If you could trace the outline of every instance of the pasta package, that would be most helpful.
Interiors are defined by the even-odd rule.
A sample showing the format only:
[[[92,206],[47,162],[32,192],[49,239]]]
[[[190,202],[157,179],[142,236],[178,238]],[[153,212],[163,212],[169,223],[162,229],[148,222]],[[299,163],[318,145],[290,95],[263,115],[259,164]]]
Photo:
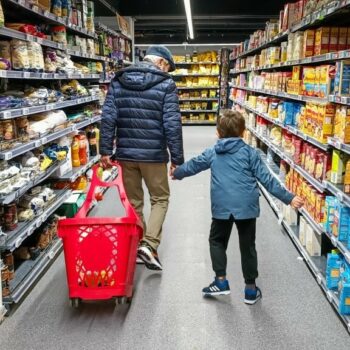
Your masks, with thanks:
[[[11,45],[12,63],[13,69],[18,70],[28,70],[30,67],[29,56],[27,46],[27,42],[20,40],[16,39],[12,39],[11,42],[10,47]]]
[[[43,71],[45,67],[42,48],[40,44],[35,42],[27,42],[27,47],[29,62],[30,69],[37,71]]]

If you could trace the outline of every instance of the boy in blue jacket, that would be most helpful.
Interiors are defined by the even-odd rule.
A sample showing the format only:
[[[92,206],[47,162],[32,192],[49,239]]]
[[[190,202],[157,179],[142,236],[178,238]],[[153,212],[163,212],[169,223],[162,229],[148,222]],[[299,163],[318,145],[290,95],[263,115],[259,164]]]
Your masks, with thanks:
[[[226,276],[227,257],[226,252],[233,224],[235,223],[238,230],[242,269],[245,282],[245,297],[244,302],[251,305],[256,303],[262,296],[261,290],[256,286],[255,281],[258,276],[257,261],[257,255],[255,246],[256,228],[256,218],[260,215],[258,181],[273,195],[286,204],[299,209],[303,204],[303,200],[287,191],[270,172],[255,149],[246,144],[242,139],[245,129],[245,120],[238,111],[228,110],[223,112],[218,121],[217,132],[219,139],[215,146],[206,150],[200,155],[178,167],[173,172],[172,177],[179,180],[196,174],[207,169],[211,168],[211,198],[212,220],[209,242],[212,265],[216,275],[214,282],[202,290],[203,296],[230,295],[230,288]]]

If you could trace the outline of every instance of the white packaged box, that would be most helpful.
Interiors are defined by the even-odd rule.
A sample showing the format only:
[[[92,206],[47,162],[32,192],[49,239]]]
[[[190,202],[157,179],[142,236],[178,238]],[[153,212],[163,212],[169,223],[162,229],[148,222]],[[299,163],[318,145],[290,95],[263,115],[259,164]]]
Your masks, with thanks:
[[[307,225],[306,238],[306,249],[310,255],[311,256],[320,256],[321,254],[321,236],[320,236],[313,230],[311,226]]]
[[[305,219],[301,215],[300,219],[299,230],[299,240],[303,247],[304,246],[306,245],[306,234],[307,226],[308,226]]]

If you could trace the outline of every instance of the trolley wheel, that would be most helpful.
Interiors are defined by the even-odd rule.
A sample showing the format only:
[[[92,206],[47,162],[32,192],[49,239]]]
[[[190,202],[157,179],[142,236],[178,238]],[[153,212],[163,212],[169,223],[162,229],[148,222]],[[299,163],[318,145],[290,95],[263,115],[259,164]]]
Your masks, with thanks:
[[[126,303],[130,305],[132,303],[133,297],[132,295],[131,297],[127,297],[126,302]]]
[[[117,297],[116,300],[116,304],[118,305],[122,305],[127,303],[127,298],[125,297]]]
[[[76,309],[79,308],[81,301],[79,298],[71,298],[70,301],[70,305],[71,307]]]

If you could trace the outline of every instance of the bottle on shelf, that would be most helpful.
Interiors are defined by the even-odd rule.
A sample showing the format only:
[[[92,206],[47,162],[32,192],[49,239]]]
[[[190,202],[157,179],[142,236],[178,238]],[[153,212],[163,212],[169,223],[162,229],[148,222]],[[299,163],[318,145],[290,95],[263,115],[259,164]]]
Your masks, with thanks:
[[[72,163],[73,167],[78,167],[81,165],[80,162],[79,149],[80,151],[80,144],[78,139],[76,136],[73,138],[72,147],[71,145],[72,153]]]

